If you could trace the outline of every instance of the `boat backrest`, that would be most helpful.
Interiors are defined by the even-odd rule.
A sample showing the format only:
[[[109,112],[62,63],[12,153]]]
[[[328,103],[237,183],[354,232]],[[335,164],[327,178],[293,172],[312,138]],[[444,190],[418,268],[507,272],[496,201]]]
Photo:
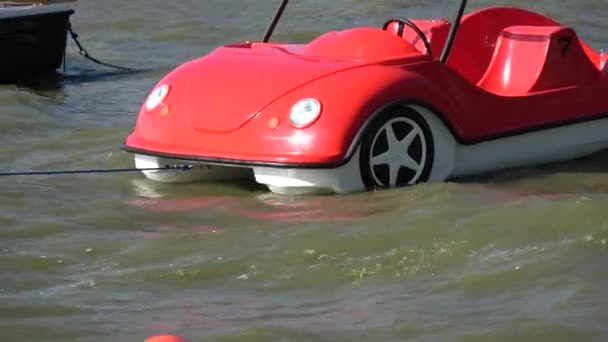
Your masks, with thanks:
[[[497,40],[496,46],[490,62],[478,85],[490,92],[505,96],[519,96],[534,92],[592,83],[600,80],[600,70],[588,56],[581,44],[575,32],[571,27],[553,26],[512,26],[502,30]]]
[[[504,7],[493,7],[473,12],[465,16],[462,21],[447,63],[450,67],[472,83],[477,84],[484,74],[492,58],[499,35],[505,28],[516,25],[539,26],[560,25],[554,21],[539,14],[518,8]]]
[[[562,26],[555,21],[538,13],[514,7],[491,7],[478,10],[464,16],[462,20],[451,52],[447,64],[450,68],[472,83],[477,85],[486,72],[494,55],[500,34],[508,27],[517,26]],[[435,20],[417,20],[410,20],[421,29],[429,39],[434,58],[439,58],[447,38],[451,23],[445,19]],[[386,29],[401,36],[406,40],[414,44],[418,50],[425,51],[424,45],[414,31],[406,27],[401,30],[396,23],[392,23]],[[578,43],[594,66],[601,70],[608,56],[601,57],[599,53],[577,38]],[[604,73],[608,79],[608,67],[604,67]]]

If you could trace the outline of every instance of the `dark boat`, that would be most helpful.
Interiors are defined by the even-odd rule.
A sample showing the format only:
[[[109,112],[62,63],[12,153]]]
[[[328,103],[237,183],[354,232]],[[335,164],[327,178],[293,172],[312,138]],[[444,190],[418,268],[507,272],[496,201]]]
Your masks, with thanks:
[[[2,49],[0,53],[0,81],[11,81],[23,77],[54,72],[61,67],[64,57],[70,16],[75,12],[68,3],[31,2],[21,1],[0,1],[0,45]]]

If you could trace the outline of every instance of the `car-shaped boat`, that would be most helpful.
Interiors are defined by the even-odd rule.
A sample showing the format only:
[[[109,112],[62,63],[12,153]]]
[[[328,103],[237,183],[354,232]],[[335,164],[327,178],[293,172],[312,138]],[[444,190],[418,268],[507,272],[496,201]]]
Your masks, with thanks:
[[[607,56],[598,53],[579,38],[574,30],[538,13],[511,7],[491,7],[464,14],[467,0],[461,2],[454,20],[417,20],[390,18],[380,27],[358,27],[326,33],[305,44],[282,44],[270,42],[270,37],[286,5],[283,0],[262,41],[224,45],[200,58],[179,66],[160,81],[145,100],[134,129],[123,144],[125,150],[134,153],[135,163],[150,179],[171,182],[203,180],[227,180],[249,176],[278,194],[298,194],[325,191],[343,193],[437,181],[503,169],[567,160],[588,155],[608,147],[608,71],[605,67]],[[184,164],[193,165],[188,171],[153,169]]]

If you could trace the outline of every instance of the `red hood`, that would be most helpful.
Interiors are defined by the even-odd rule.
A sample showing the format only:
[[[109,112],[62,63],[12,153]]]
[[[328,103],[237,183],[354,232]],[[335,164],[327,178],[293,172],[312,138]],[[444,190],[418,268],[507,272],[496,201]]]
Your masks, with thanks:
[[[193,61],[182,67],[180,72],[186,77],[181,85],[185,87],[183,103],[187,121],[195,129],[203,131],[221,133],[236,130],[252,118],[267,105],[280,96],[312,80],[352,65],[352,62],[329,62],[321,63],[290,55],[280,51],[255,54],[248,48],[220,48],[204,58]]]
[[[306,45],[278,45],[257,43],[228,46],[217,49],[205,57],[186,63],[173,72],[169,81],[173,87],[171,101],[179,101],[187,123],[196,130],[217,133],[226,133],[240,128],[265,107],[278,98],[311,81],[338,71],[395,57],[420,57],[420,53],[403,40],[385,31],[377,30],[371,31],[374,36],[380,36],[385,41],[380,41],[375,37],[365,44],[353,40],[371,37],[361,37],[361,29],[327,33]],[[384,45],[379,47],[378,42]]]

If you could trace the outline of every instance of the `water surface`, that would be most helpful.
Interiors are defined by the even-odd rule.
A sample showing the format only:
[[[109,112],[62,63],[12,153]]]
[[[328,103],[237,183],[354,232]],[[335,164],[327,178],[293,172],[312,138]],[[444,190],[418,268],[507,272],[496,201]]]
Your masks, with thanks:
[[[607,252],[608,228],[608,181],[603,154],[572,163],[505,172],[461,181],[341,196],[278,197],[259,187],[220,184],[166,185],[147,181],[138,174],[114,174],[0,178],[0,325],[3,341],[141,341],[153,334],[173,333],[199,341],[321,340],[326,341],[599,341],[608,339]],[[132,128],[143,97],[165,73],[181,63],[210,51],[221,43],[261,38],[278,1],[239,1],[81,0],[72,23],[90,54],[110,63],[147,69],[134,75],[115,73],[79,59],[74,43],[69,46],[67,79],[0,87],[0,169],[5,170],[45,170],[126,167],[132,159],[118,147]],[[337,1],[295,0],[276,32],[276,40],[304,42],[328,30],[358,25],[381,26],[390,16],[427,17],[452,16],[454,1]],[[608,10],[601,0],[501,2],[538,10],[576,28],[581,36],[597,49],[607,48]],[[496,3],[487,1],[471,1],[471,9]]]

